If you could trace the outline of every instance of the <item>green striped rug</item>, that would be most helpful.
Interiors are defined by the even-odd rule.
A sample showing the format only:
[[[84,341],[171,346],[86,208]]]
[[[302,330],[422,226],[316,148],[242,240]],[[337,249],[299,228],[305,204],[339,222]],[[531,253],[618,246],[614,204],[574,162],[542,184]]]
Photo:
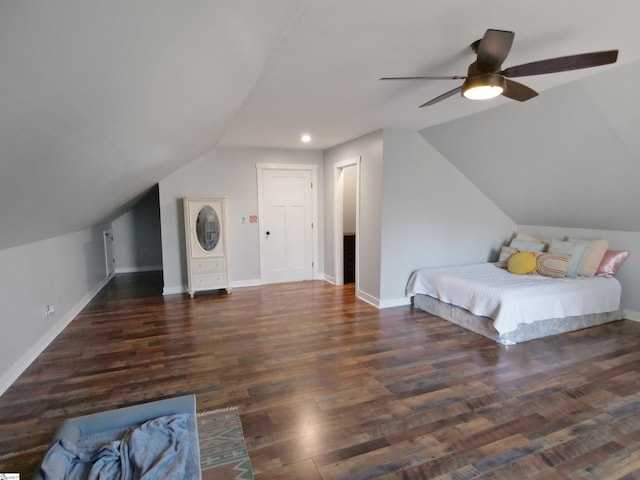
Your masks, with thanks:
[[[220,410],[198,413],[197,419],[202,475],[203,480],[215,479],[220,480],[232,479],[237,480],[253,480],[252,470],[242,430],[241,422],[236,408],[229,408]]]

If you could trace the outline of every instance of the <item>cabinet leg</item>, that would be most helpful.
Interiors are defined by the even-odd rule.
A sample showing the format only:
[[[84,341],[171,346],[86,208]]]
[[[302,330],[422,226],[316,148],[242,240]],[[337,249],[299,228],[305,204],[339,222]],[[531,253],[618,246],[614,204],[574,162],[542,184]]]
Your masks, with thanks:
[[[191,298],[193,299],[194,297],[195,291],[190,291],[188,292]]]
[[[225,290],[227,295],[231,295],[231,288],[226,288]]]

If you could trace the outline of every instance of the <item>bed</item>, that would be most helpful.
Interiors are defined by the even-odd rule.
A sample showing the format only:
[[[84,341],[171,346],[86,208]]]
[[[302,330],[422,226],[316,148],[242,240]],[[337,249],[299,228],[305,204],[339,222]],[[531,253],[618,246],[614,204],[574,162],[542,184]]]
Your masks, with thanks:
[[[553,278],[537,274],[515,275],[493,263],[479,264],[417,270],[411,275],[407,288],[407,294],[414,297],[413,302],[415,307],[506,345],[512,345],[529,340],[597,325],[621,319],[622,313],[620,306],[621,286],[617,279],[598,276],[570,278]]]

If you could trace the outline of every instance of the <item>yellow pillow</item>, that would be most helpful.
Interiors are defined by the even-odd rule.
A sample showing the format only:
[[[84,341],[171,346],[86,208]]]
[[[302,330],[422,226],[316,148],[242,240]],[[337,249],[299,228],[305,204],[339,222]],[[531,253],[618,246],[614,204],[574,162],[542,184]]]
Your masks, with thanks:
[[[515,254],[510,257],[508,261],[507,268],[508,272],[515,274],[528,274],[536,272],[536,256],[534,252],[528,251],[523,251]]]

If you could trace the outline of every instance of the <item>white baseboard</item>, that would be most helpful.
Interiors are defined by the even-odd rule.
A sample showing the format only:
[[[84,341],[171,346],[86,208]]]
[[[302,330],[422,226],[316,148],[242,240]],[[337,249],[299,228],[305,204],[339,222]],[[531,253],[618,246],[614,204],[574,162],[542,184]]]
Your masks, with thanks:
[[[115,269],[115,274],[124,273],[134,273],[141,272],[158,271],[162,271],[163,269],[162,265],[157,265],[153,266],[131,267],[120,267]]]
[[[394,299],[382,300],[358,289],[356,292],[356,297],[372,305],[379,309],[391,308],[401,306],[411,305],[411,297],[406,297],[398,298]]]
[[[399,298],[391,299],[379,301],[379,308],[383,309],[402,306],[411,305],[411,297],[403,297]]]
[[[336,281],[334,276],[325,274],[323,278],[325,281],[333,285],[336,285]]]
[[[97,294],[111,279],[114,275],[112,275],[103,279],[76,303],[65,315],[61,316],[37,342],[17,359],[9,369],[0,376],[0,395],[2,395],[35,360],[45,349],[68,325]]]
[[[231,286],[233,287],[231,288],[238,288],[247,287],[258,286],[262,285],[262,280],[260,279],[250,279],[252,280],[233,281]]]
[[[640,322],[640,312],[638,312],[630,310],[625,309],[623,312],[624,318],[627,319],[638,322]]]
[[[359,289],[356,289],[356,297],[377,308],[379,308],[379,299]]]
[[[237,288],[257,286],[263,285],[261,279],[249,279],[251,280],[233,281],[230,288]],[[184,285],[183,286],[163,287],[163,295],[181,294],[188,292],[188,286]]]
[[[184,285],[182,286],[166,287],[163,287],[163,295],[166,295],[179,294],[187,292],[188,287]]]

